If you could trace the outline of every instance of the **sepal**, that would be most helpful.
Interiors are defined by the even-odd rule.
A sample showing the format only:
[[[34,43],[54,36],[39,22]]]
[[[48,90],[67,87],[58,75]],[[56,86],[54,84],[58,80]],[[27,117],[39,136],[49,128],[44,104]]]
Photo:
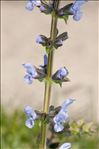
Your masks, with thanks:
[[[71,15],[73,14],[69,11],[71,7],[73,4],[74,3],[71,3],[67,5],[60,9],[59,9],[57,13],[59,17],[63,17],[65,15]]]
[[[65,32],[63,33],[58,36],[57,36],[56,40],[60,40],[64,41],[64,40],[68,39],[68,35],[67,32]]]
[[[63,45],[63,41],[67,39],[68,39],[68,34],[69,33],[65,32],[56,37],[55,41],[54,42],[54,46],[56,49],[61,46]]]
[[[52,80],[56,83],[58,83],[61,87],[63,82],[67,82],[70,81],[67,77],[68,73],[69,73],[67,69],[65,68],[67,67],[63,67],[59,69],[59,71],[58,69],[54,75],[53,73]]]
[[[39,76],[35,77],[35,79],[44,78],[46,75],[43,69],[40,69],[36,67],[35,68],[38,75]]]
[[[61,109],[61,106],[56,107],[56,109],[52,104],[49,108],[49,117],[52,118],[57,114],[58,114]]]
[[[51,14],[51,13],[53,10],[53,6],[54,5],[50,4],[49,5],[44,3],[40,6],[40,11],[46,14]]]
[[[70,11],[70,9],[73,4],[74,3],[71,3],[58,10],[57,14],[59,18],[64,19],[64,20],[66,24],[69,17],[69,15],[73,15],[72,14]]]
[[[53,79],[53,82],[60,85],[60,87],[62,87],[62,83],[65,82],[69,82],[71,80],[68,78],[66,78],[62,80],[57,80]]]

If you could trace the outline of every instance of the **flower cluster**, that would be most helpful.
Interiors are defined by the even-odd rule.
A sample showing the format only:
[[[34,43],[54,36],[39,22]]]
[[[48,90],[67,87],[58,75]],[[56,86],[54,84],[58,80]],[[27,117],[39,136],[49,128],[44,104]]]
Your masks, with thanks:
[[[46,14],[48,14],[52,12],[54,8],[53,7],[53,3],[51,2],[48,3],[50,4],[44,3],[40,0],[29,0],[26,5],[26,9],[30,10],[31,12],[33,10],[35,6],[40,8],[40,11]]]
[[[68,113],[67,108],[68,110],[68,106],[74,102],[74,99],[67,99],[63,104],[61,107],[61,109],[57,115],[55,116],[53,120],[55,125],[54,124],[54,128],[55,132],[59,132],[63,130],[64,128],[64,124],[67,120],[68,121],[69,116]]]
[[[32,84],[33,80],[34,79],[38,79],[39,81],[43,81],[41,80],[46,79],[47,72],[47,68],[48,60],[47,55],[44,55],[44,65],[40,65],[40,68],[38,68],[29,63],[23,64],[23,66],[26,70],[26,75],[24,76],[24,80],[27,82],[25,83]],[[68,77],[67,79],[68,71],[66,67],[64,67],[60,68],[60,69],[56,71],[56,73],[52,75],[52,79],[55,83],[59,83],[61,86],[62,82],[64,82],[69,81]]]
[[[59,35],[57,35],[56,39],[53,41],[50,40],[52,39],[45,37],[47,36],[41,35],[39,35],[36,40],[37,43],[41,44],[41,45],[46,47],[47,51],[46,49],[46,52],[49,53],[51,48],[54,47],[56,49],[57,49],[63,45],[63,40],[64,42],[67,38],[68,40],[68,36],[67,32],[65,32]],[[58,34],[58,33],[57,32],[57,34]]]
[[[53,120],[54,124],[54,128],[55,132],[59,132],[63,130],[64,128],[64,123],[65,123],[67,122],[69,118],[68,111],[68,106],[73,103],[74,99],[68,99],[62,104],[61,109],[59,106],[59,108],[57,107],[55,111],[59,111],[58,114],[56,114],[52,120]],[[45,116],[44,115],[46,114],[42,113],[44,114],[42,115],[39,111],[35,111],[31,108],[33,107],[27,106],[26,106],[24,110],[28,118],[25,123],[26,126],[31,129],[32,128],[34,127],[35,121],[36,119],[40,119],[40,115]],[[65,143],[58,148],[60,149],[70,149],[71,147],[71,143],[65,142],[67,143]],[[49,116],[50,118],[50,114],[49,112]],[[52,108],[53,110],[53,107]],[[43,120],[43,117],[42,118]]]
[[[73,3],[71,3],[58,10],[58,13],[57,13],[59,17],[60,18],[64,19],[67,24],[67,21],[69,17],[69,16],[73,15],[73,19],[76,21],[79,21],[80,20],[82,16],[81,7],[87,0],[75,0],[75,2]]]
[[[75,2],[67,5],[62,8],[61,8],[55,13],[60,17],[58,18],[62,18],[67,22],[68,17],[69,15],[73,15],[73,19],[76,21],[79,21],[80,20],[82,16],[81,7],[87,0],[75,0]],[[33,10],[35,6],[38,7],[39,7],[40,11],[46,14],[51,14],[53,12],[54,8],[53,1],[48,1],[50,2],[45,3],[40,0],[29,0],[26,5],[26,9],[27,9],[31,11]],[[61,44],[61,41],[58,43]]]

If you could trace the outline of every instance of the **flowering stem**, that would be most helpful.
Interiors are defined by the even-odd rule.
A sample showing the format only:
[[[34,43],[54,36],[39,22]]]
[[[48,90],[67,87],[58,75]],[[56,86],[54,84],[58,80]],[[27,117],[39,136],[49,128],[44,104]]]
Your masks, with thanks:
[[[44,113],[48,113],[50,103],[51,91],[51,84],[49,80],[50,80],[52,76],[53,60],[54,51],[53,46],[51,50],[50,48],[50,51],[48,55],[48,59],[47,74],[47,78],[46,76],[47,81],[45,83],[45,89],[44,98],[43,111]],[[58,19],[56,14],[55,13],[59,6],[59,1],[61,0],[54,0],[54,5],[55,9],[52,15],[51,29],[50,34],[50,38],[52,41],[55,40],[57,32],[57,21]],[[41,137],[42,137],[40,149],[46,149],[46,135],[47,127],[46,123],[42,122],[41,131]]]

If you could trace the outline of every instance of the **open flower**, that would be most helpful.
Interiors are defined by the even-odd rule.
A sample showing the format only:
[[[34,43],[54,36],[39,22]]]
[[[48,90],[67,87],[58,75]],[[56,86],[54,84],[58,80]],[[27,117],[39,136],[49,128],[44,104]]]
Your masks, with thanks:
[[[47,42],[48,42],[48,38],[46,36],[42,35],[38,35],[36,39],[36,43],[40,44],[44,46],[46,46]]]
[[[45,43],[45,41],[42,35],[39,35],[36,40],[36,43],[43,44]]]
[[[33,82],[33,78],[37,77],[38,75],[35,67],[30,64],[31,63],[25,63],[27,64],[23,64],[24,68],[25,68],[27,73],[24,77],[24,80],[29,84],[31,84]]]
[[[26,106],[24,110],[26,114],[28,117],[28,118],[25,123],[25,125],[29,128],[33,128],[34,126],[34,122],[37,117],[37,114],[33,111],[32,107],[28,106]]]
[[[80,7],[87,1],[85,0],[76,0],[72,6],[71,5],[70,11],[73,15],[73,19],[77,21],[79,21],[80,20],[82,16],[82,12],[80,11]]]
[[[64,67],[63,67],[58,70],[57,71],[53,76],[53,79],[58,80],[63,80],[68,74],[68,70]]]
[[[31,12],[33,10],[36,5],[38,7],[41,6],[41,1],[39,0],[29,0],[26,5],[26,9],[30,10]]]
[[[74,99],[68,98],[70,99],[66,99],[62,105],[61,108],[64,112],[67,112],[68,108],[68,106],[72,104],[75,100],[76,99]]]
[[[54,128],[55,132],[59,132],[63,130],[64,128],[63,124],[67,121],[69,117],[67,113],[66,114],[63,110],[59,110],[61,111],[54,117],[54,124],[55,122]]]
[[[63,143],[65,144],[61,145],[59,149],[70,149],[71,147],[71,143]]]
[[[67,111],[69,105],[73,103],[74,99],[68,99],[62,104],[61,109],[57,115],[53,118],[54,124],[54,128],[55,132],[59,132],[63,130],[64,128],[64,124],[67,120],[68,122],[69,117],[68,113],[68,109]]]
[[[44,55],[44,65],[40,65],[41,68],[38,68],[29,63],[23,64],[23,66],[26,70],[26,76],[25,74],[24,79],[28,84],[32,84],[34,78],[35,79],[39,79],[37,80],[42,79],[44,79],[45,75],[46,77],[47,71],[47,66],[48,60],[47,55]]]
[[[62,68],[57,71],[56,77],[59,79],[62,79],[68,75],[68,70],[64,67]]]

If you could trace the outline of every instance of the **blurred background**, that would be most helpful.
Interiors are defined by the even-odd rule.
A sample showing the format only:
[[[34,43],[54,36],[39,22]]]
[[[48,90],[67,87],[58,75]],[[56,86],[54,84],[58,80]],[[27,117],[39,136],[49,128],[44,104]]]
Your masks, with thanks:
[[[42,109],[44,90],[44,84],[37,81],[34,81],[32,85],[28,85],[24,82],[23,78],[25,74],[25,70],[22,66],[23,63],[29,62],[37,66],[43,63],[43,56],[45,52],[44,48],[35,42],[36,38],[39,34],[43,34],[49,37],[51,19],[49,15],[47,16],[39,12],[37,8],[30,12],[25,9],[26,1],[2,1],[1,4],[1,37],[2,49],[1,53],[2,55],[1,59],[2,65],[2,69],[1,73],[2,77],[2,104],[8,111],[12,111],[17,108],[19,108],[23,110],[25,105],[31,105],[35,109]],[[98,122],[98,58],[98,2],[94,1],[90,1],[84,5],[82,9],[83,15],[82,19],[78,22],[74,21],[71,16],[67,24],[65,24],[63,20],[58,20],[58,26],[60,33],[68,30],[69,39],[65,41],[63,47],[58,49],[55,53],[54,58],[54,64],[53,73],[59,68],[65,65],[69,71],[69,76],[68,76],[71,81],[68,83],[64,83],[62,89],[58,85],[54,85],[52,93],[51,104],[54,104],[56,106],[61,104],[67,98],[75,98],[76,102],[73,104],[69,110],[72,119],[78,119],[83,117],[85,120]],[[62,0],[61,5],[68,3]]]
[[[25,106],[28,105],[32,106],[34,110],[35,109],[42,110],[44,91],[44,84],[37,81],[34,81],[32,85],[28,85],[25,83],[23,78],[25,74],[25,71],[21,64],[29,62],[32,64],[37,66],[43,63],[43,56],[45,53],[45,49],[41,46],[36,44],[35,40],[39,34],[43,34],[49,37],[51,20],[50,16],[40,13],[36,7],[32,12],[25,10],[26,1],[1,1],[1,66],[1,95],[2,113],[1,117],[2,123],[1,122],[2,134],[2,149],[30,149],[32,148],[37,149],[34,146],[38,144],[35,139],[38,133],[39,129],[38,124],[35,124],[35,128],[31,131],[31,130],[25,127],[24,123],[26,119],[25,115],[23,111]],[[76,101],[69,109],[70,118],[73,120],[83,119],[88,122],[92,121],[95,125],[99,121],[98,108],[98,43],[98,1],[90,1],[84,5],[82,10],[83,12],[83,17],[79,22],[75,22],[70,16],[68,23],[66,25],[63,20],[58,20],[58,26],[60,33],[68,30],[69,39],[64,43],[63,47],[58,49],[55,53],[54,58],[54,62],[53,73],[58,69],[64,66],[69,70],[69,76],[68,76],[71,81],[68,83],[64,83],[62,89],[59,85],[54,85],[52,91],[51,104],[54,104],[56,106],[61,105],[66,98],[75,98]],[[77,133],[77,136],[68,137],[60,139],[62,144],[62,140],[72,142],[73,149],[98,149],[99,146],[98,141],[98,137],[95,135],[90,137],[89,135],[81,137]],[[62,1],[61,6],[66,4],[69,1]],[[85,126],[85,130],[87,134],[87,129]],[[76,128],[75,131],[79,131]]]

